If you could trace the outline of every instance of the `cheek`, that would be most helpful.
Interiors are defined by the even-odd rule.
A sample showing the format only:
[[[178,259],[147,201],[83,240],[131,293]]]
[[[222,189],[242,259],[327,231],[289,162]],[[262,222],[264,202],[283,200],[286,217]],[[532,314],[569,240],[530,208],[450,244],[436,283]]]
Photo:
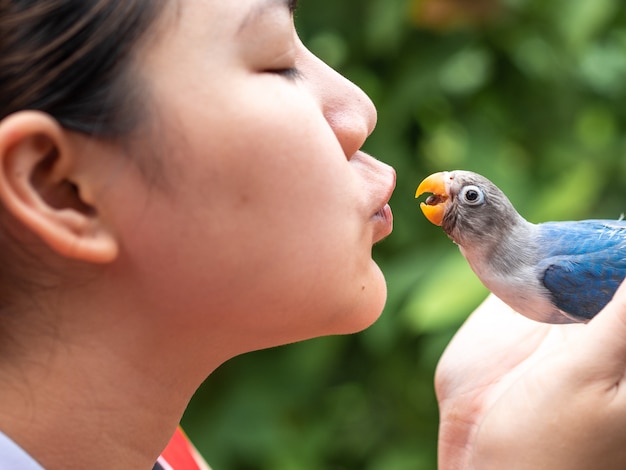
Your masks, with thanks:
[[[137,286],[132,295],[151,305],[151,314],[175,322],[185,329],[192,323],[201,332],[219,330],[231,335],[247,337],[249,342],[240,349],[255,349],[321,335],[349,333],[363,329],[374,321],[383,309],[386,292],[382,274],[371,258],[369,243],[362,224],[350,209],[338,204],[333,209],[293,207],[279,199],[269,198],[282,205],[274,211],[257,204],[262,198],[242,202],[224,213],[221,209],[186,212],[185,206],[157,202],[154,197],[127,235],[131,261],[136,277],[129,285]],[[199,204],[188,199],[185,204]],[[301,198],[293,195],[292,202]]]
[[[252,304],[256,312],[250,319],[264,318],[269,328],[275,327],[277,322],[288,331],[301,331],[294,340],[318,334],[345,333],[366,327],[380,313],[385,296],[384,279],[371,258],[371,229],[361,209],[361,182],[341,153],[331,146],[326,152],[317,152],[318,146],[304,146],[291,153],[271,152],[245,164],[246,171],[233,171],[234,178],[223,178],[223,182],[230,181],[212,198],[218,203],[212,212],[220,215],[220,231],[216,232],[209,228],[219,262],[230,279],[225,288],[236,288],[239,303],[238,311],[247,312]]]
[[[192,171],[187,173],[186,198],[193,206],[197,218],[213,217],[219,225],[218,238],[226,233],[231,237],[257,240],[258,246],[267,247],[274,245],[306,247],[308,243],[319,249],[325,239],[334,238],[340,243],[343,237],[357,243],[363,224],[359,211],[361,200],[360,181],[350,167],[335,136],[318,109],[305,99],[297,105],[280,104],[277,110],[268,103],[258,109],[248,107],[245,115],[237,114],[237,124],[224,122],[219,129],[219,139],[197,139],[186,158]]]
[[[307,290],[319,290],[316,285],[334,275],[348,277],[348,270],[358,271],[369,257],[365,226],[358,209],[358,181],[345,161],[332,145],[306,145],[303,139],[287,139],[283,137],[266,149],[253,145],[252,139],[248,148],[234,148],[220,154],[221,162],[212,182],[197,180],[188,187],[205,188],[199,201],[195,195],[188,194],[188,204],[194,207],[193,220],[202,220],[204,234],[216,249],[212,256],[217,256],[239,282],[254,288],[260,285],[269,290],[294,288],[291,295]]]
[[[169,194],[154,194],[140,210],[137,221],[129,221],[128,245],[142,278],[142,287],[157,308],[178,312],[235,329],[262,334],[269,343],[258,347],[319,335],[355,331],[370,324],[380,314],[385,297],[384,279],[371,257],[371,230],[369,216],[363,208],[363,182],[347,161],[336,138],[316,105],[306,98],[296,97],[282,102],[274,97],[262,102],[256,92],[255,104],[224,102],[220,113],[188,115],[179,135],[185,135],[171,157],[173,185]]]

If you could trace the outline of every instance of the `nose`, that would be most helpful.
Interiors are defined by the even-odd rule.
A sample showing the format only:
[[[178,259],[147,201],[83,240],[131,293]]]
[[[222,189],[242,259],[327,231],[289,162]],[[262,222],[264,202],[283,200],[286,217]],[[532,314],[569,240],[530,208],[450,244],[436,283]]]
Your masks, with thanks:
[[[376,108],[370,98],[359,87],[337,72],[307,50],[305,50],[306,57],[302,57],[302,63],[301,68],[308,84],[319,101],[323,113],[327,121],[333,130],[347,158],[350,159],[360,148],[376,126],[377,118]]]

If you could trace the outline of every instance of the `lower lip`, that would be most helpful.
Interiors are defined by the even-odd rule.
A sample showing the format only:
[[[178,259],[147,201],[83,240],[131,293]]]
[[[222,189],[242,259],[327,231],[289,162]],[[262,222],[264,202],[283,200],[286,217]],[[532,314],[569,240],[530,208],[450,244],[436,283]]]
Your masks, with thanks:
[[[374,236],[374,244],[380,241],[389,235],[390,235],[393,229],[393,216],[391,207],[387,204],[373,216],[373,220],[374,220],[376,224]]]

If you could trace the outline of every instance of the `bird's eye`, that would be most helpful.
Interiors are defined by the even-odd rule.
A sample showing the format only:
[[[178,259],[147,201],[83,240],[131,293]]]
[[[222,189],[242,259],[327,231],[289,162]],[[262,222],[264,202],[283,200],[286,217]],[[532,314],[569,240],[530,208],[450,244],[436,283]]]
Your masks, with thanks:
[[[480,205],[484,203],[484,194],[482,190],[478,187],[473,185],[468,185],[461,190],[460,197],[466,204],[475,206]]]

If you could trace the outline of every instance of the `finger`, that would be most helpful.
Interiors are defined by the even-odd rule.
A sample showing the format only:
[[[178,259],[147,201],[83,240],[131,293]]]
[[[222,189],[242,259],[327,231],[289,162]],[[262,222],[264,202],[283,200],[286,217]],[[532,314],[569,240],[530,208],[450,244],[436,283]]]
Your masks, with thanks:
[[[579,353],[595,363],[599,371],[603,370],[608,374],[623,376],[626,368],[626,282],[623,282],[616,292],[613,298],[607,305],[589,324],[587,329],[583,333]]]
[[[480,376],[484,382],[492,383],[504,371],[510,371],[528,358],[542,343],[552,326],[533,321],[515,312],[494,295],[490,295],[472,314],[459,330],[444,352],[438,364],[435,376],[436,389],[439,396],[445,396],[450,388],[456,391],[475,386],[477,377]]]

